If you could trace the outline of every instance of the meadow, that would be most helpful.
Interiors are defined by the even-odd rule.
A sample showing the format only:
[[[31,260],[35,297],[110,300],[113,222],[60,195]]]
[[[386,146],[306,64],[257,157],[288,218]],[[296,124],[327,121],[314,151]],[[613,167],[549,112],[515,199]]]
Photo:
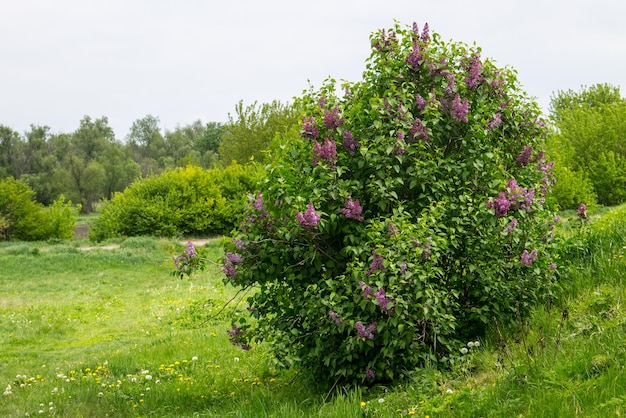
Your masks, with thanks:
[[[219,261],[223,252],[223,239],[215,237],[196,249],[210,261],[208,270],[182,281],[172,275],[172,256],[186,247],[180,241],[154,238],[133,238],[103,242],[100,249],[83,250],[89,243],[81,239],[68,242],[0,242],[0,391],[0,416],[115,417],[151,416],[170,417],[391,417],[396,416],[437,417],[605,417],[626,414],[626,314],[624,310],[626,263],[626,206],[604,210],[582,226],[571,216],[565,216],[558,233],[563,243],[558,271],[561,284],[550,303],[537,308],[529,320],[515,324],[493,324],[486,338],[468,343],[461,361],[449,371],[430,367],[407,371],[405,379],[389,386],[341,388],[322,387],[297,369],[278,369],[262,343],[245,352],[229,343],[227,332],[234,317],[247,314],[244,295],[223,284]],[[117,248],[103,249],[112,244]]]

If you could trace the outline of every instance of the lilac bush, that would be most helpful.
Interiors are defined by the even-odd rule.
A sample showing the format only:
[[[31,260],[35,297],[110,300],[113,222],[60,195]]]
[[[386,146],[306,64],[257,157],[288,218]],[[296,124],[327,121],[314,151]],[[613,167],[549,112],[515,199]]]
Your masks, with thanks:
[[[223,261],[226,281],[234,286],[254,289],[248,301],[251,318],[241,318],[236,325],[236,344],[249,348],[259,341],[268,342],[277,362],[284,365],[297,364],[330,381],[373,383],[395,379],[406,370],[428,364],[452,365],[459,356],[458,346],[483,336],[495,317],[500,323],[522,317],[547,294],[555,283],[552,231],[555,217],[544,201],[554,182],[550,165],[541,151],[547,132],[538,106],[522,92],[513,70],[496,66],[492,60],[483,59],[480,48],[444,41],[426,26],[397,26],[371,34],[372,52],[361,81],[343,83],[338,95],[336,82],[330,78],[320,88],[307,90],[299,100],[304,112],[299,136],[282,138],[287,144],[273,155],[260,190],[250,197],[245,219],[237,229]]]

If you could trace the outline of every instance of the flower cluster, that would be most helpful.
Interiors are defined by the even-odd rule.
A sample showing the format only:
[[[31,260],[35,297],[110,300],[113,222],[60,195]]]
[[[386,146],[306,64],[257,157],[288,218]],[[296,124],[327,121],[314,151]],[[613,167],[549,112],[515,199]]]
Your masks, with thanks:
[[[296,215],[296,219],[299,225],[304,228],[313,228],[317,227],[320,217],[316,212],[313,203],[309,203],[306,210],[303,215],[301,212],[297,211]]]
[[[373,272],[384,269],[383,262],[384,260],[382,256],[373,251],[372,253],[372,257],[373,259],[370,265],[369,269],[366,273],[369,277]]]
[[[363,298],[366,300],[368,300],[371,295],[373,291],[371,287],[372,286],[367,285],[364,281],[360,281],[359,283],[359,287],[360,287],[363,293]]]
[[[331,310],[331,311],[328,312],[329,317],[334,321],[337,326],[340,326],[343,321],[340,317],[337,316],[335,312]]]
[[[344,120],[339,114],[339,109],[336,104],[331,111],[324,109],[324,116],[323,123],[326,128],[331,129],[337,128],[343,124]]]
[[[393,309],[388,306],[391,303],[393,303],[393,298],[386,296],[384,288],[380,287],[378,290],[374,295],[378,304],[382,311],[391,315],[393,313]]]
[[[516,218],[513,218],[504,230],[503,232],[507,234],[511,233],[517,226],[518,224],[518,222]]]
[[[300,134],[303,138],[307,138],[316,139],[319,134],[319,129],[315,120],[313,116],[304,117],[302,121],[302,128]]]
[[[225,275],[230,278],[233,278],[238,274],[234,265],[243,263],[244,259],[241,254],[229,252],[227,251],[225,254],[224,264],[222,270]]]
[[[509,211],[513,211],[519,209],[523,209],[529,212],[531,212],[535,194],[534,188],[528,189],[519,186],[514,178],[511,178],[508,183],[506,188],[506,192],[500,192],[496,198],[486,203],[487,207],[494,210],[496,217],[503,217],[507,215]]]
[[[363,221],[364,219],[362,215],[362,207],[358,199],[353,201],[351,197],[345,202],[343,210],[342,208],[341,212],[346,218],[353,219],[359,221]]]
[[[524,145],[522,150],[521,152],[516,159],[517,163],[524,166],[527,165],[530,161],[531,155],[532,157],[533,148],[528,146]]]
[[[323,143],[321,144],[317,141],[314,142],[314,148],[312,160],[312,165],[316,166],[322,161],[326,161],[332,169],[334,168],[337,160],[337,156],[336,143],[329,139],[325,139]]]
[[[348,131],[347,129],[343,131],[343,140],[342,145],[348,152],[351,156],[354,156],[357,148],[359,147],[359,143],[355,139],[353,134],[349,129]]]
[[[473,88],[477,87],[479,83],[482,79],[481,72],[482,74],[483,65],[478,54],[475,54],[470,58],[468,66],[468,74],[465,80],[466,84],[468,88]]]
[[[178,276],[182,279],[185,275],[189,276],[197,270],[203,268],[204,264],[204,260],[200,257],[198,255],[195,248],[193,243],[189,241],[186,248],[180,255],[173,257],[175,269],[172,274]]]
[[[251,346],[241,341],[241,337],[245,334],[245,330],[238,326],[233,323],[232,328],[233,329],[226,331],[229,336],[229,340],[233,345],[238,346],[244,350],[250,350]]]
[[[583,203],[582,202],[576,210],[577,215],[578,213],[578,219],[585,220],[586,220],[588,219],[587,215],[587,211],[586,204]]]
[[[377,327],[377,323],[376,322],[372,322],[369,327],[366,328],[364,324],[360,321],[355,322],[355,327],[358,333],[360,338],[366,338],[372,340],[374,339],[374,331],[375,331]]]
[[[469,102],[467,98],[462,101],[458,93],[457,93],[452,101],[451,106],[450,112],[457,122],[468,122]]]
[[[536,261],[538,253],[536,249],[533,249],[530,253],[525,249],[522,254],[521,257],[521,262],[522,266],[530,266]]]

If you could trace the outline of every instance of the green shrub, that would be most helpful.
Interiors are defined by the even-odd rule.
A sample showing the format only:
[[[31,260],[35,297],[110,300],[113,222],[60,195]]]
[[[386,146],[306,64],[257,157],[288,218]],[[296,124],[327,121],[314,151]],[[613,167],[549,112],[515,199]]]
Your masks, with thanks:
[[[72,238],[79,208],[73,208],[71,202],[65,202],[63,198],[54,202],[52,206],[46,208],[35,201],[35,193],[26,183],[12,178],[0,180],[0,239],[9,240],[20,240],[29,241],[51,239],[68,239]]]
[[[541,148],[547,134],[538,106],[522,93],[513,70],[497,68],[492,61],[480,59],[480,48],[442,41],[438,34],[398,26],[372,35],[372,50],[362,82],[344,83],[341,94],[335,94],[335,80],[329,80],[318,90],[307,91],[301,99],[305,110],[300,137],[290,138],[281,155],[274,155],[261,190],[250,198],[245,219],[228,248],[224,262],[227,283],[256,290],[248,300],[253,319],[235,324],[229,333],[233,343],[247,349],[257,341],[269,341],[277,361],[286,365],[298,362],[324,380],[369,383],[392,380],[405,371],[429,363],[454,364],[462,346],[482,336],[488,323],[522,317],[549,291],[554,279],[552,232],[555,216],[543,203],[554,180]]]
[[[223,170],[216,169],[208,170],[193,166],[167,171],[160,175],[137,181],[122,193],[118,193],[104,205],[100,215],[90,230],[90,239],[99,241],[116,236],[195,236],[205,236],[227,232],[233,228],[235,224],[241,220],[246,196],[254,187],[260,172],[252,166],[244,167],[233,165]]]
[[[592,207],[596,204],[597,200],[593,185],[589,179],[581,172],[574,171],[565,165],[557,164],[554,169],[554,175],[558,180],[552,189],[548,200],[556,204],[561,210],[572,210],[578,208],[581,203],[586,203],[587,207]]]

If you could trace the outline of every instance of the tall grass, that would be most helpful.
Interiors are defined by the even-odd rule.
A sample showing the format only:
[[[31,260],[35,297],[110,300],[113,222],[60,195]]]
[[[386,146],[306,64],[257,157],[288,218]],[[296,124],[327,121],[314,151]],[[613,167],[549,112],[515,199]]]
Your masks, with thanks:
[[[278,369],[262,343],[245,352],[230,344],[226,333],[234,316],[247,314],[242,296],[222,284],[218,264],[187,281],[170,276],[173,255],[185,247],[174,241],[140,238],[124,240],[117,249],[81,251],[72,243],[4,243],[0,245],[0,387],[0,417],[35,416],[84,417],[117,416],[350,417],[398,416],[439,417],[608,417],[626,413],[626,323],[624,279],[626,272],[626,207],[610,209],[581,226],[572,217],[557,231],[563,242],[558,270],[561,289],[547,306],[538,307],[529,320],[518,324],[493,324],[489,334],[478,346],[473,341],[462,361],[449,371],[430,367],[406,372],[406,379],[388,387],[358,388],[322,388],[296,369]],[[221,239],[214,239],[198,251],[217,264],[222,252]],[[234,297],[234,302],[223,309],[224,303]]]

